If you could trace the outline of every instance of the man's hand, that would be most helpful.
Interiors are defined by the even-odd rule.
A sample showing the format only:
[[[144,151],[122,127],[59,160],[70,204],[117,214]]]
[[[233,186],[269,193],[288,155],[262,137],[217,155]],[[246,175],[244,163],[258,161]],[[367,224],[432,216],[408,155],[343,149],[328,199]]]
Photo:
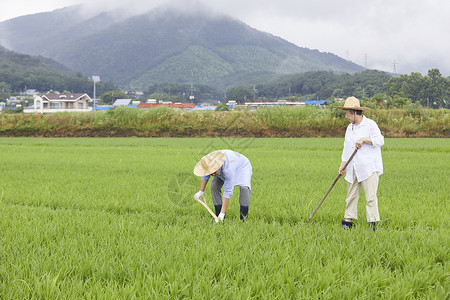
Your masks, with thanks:
[[[194,198],[196,198],[200,199],[204,194],[204,192],[202,191],[197,192],[194,196]]]
[[[224,213],[221,213],[218,215],[218,219],[221,221],[225,220],[224,219],[225,215]]]

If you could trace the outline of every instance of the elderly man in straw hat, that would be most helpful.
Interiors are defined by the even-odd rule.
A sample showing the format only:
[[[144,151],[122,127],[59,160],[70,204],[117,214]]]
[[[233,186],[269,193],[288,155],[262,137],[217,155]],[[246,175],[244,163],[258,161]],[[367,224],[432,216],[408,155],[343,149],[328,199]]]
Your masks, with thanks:
[[[362,112],[370,109],[366,107],[361,107],[358,99],[354,97],[350,97],[346,99],[343,107],[337,107],[344,110],[346,119],[350,122],[347,128],[345,136],[344,147],[342,155],[342,162],[339,168],[339,173],[342,177],[346,172],[345,179],[348,183],[345,212],[344,219],[341,223],[344,228],[352,228],[354,219],[357,219],[357,205],[361,190],[361,186],[364,189],[366,201],[366,216],[369,227],[375,231],[376,223],[380,220],[378,208],[377,192],[379,177],[383,172],[382,158],[380,149],[384,144],[384,138],[377,124],[372,120],[364,116]],[[355,149],[358,149],[357,153],[346,169],[342,169]]]
[[[224,220],[225,215],[229,202],[229,200],[233,193],[234,186],[240,186],[240,192],[239,200],[240,206],[240,218],[243,222],[247,217],[249,208],[251,192],[251,187],[252,167],[249,160],[243,155],[237,152],[230,150],[217,150],[203,157],[196,165],[193,172],[197,176],[201,176],[201,181],[200,190],[195,195],[197,198],[203,196],[207,184],[210,176],[214,177],[211,183],[211,193],[213,202],[215,207],[215,211],[220,221]],[[222,186],[224,187],[223,197],[221,192]]]

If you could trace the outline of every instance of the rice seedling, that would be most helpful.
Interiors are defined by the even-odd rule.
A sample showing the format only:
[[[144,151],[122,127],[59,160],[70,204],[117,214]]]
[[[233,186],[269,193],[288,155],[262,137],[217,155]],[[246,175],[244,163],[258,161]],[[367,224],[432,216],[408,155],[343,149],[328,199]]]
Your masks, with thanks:
[[[376,232],[368,230],[365,220],[364,197],[360,199],[356,228],[349,231],[339,228],[344,209],[346,185],[343,180],[338,182],[310,224],[304,224],[336,175],[344,138],[279,139],[184,138],[0,138],[1,163],[0,202],[0,297],[5,299],[144,298],[172,299],[178,298],[225,299],[248,298],[325,298],[382,298],[445,299],[449,297],[449,229],[448,210],[450,147],[449,139],[387,139],[382,151],[385,173],[380,177],[379,198],[381,221]],[[225,222],[215,226],[212,217],[191,198],[198,189],[199,179],[192,174],[194,163],[211,149],[233,148],[247,156],[253,164],[252,197],[248,223],[239,222],[238,188],[232,197]]]

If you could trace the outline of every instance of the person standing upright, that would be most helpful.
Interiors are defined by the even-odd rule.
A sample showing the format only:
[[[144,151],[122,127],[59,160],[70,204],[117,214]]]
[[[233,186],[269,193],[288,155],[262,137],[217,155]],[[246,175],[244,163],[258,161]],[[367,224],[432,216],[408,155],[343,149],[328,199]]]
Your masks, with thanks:
[[[381,148],[384,144],[384,138],[376,122],[364,116],[363,111],[369,110],[369,108],[360,106],[360,101],[354,97],[350,97],[346,99],[343,107],[336,107],[343,109],[345,113],[345,117],[350,123],[347,127],[342,155],[342,161],[339,170],[340,177],[345,175],[345,179],[348,183],[347,188],[346,204],[344,218],[341,222],[343,228],[352,228],[353,224],[353,220],[357,219],[357,205],[362,187],[364,189],[366,201],[366,218],[370,228],[375,231],[376,227],[376,222],[380,221],[378,206],[377,192],[379,180],[379,176],[383,173],[383,168],[381,152]],[[355,149],[359,149],[352,160],[348,165],[346,169],[343,168]]]

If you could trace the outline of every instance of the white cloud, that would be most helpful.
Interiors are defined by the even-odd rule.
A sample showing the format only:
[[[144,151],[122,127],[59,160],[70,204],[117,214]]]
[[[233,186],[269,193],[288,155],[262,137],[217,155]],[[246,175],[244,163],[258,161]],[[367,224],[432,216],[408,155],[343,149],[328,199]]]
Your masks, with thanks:
[[[450,40],[447,36],[450,25],[450,0],[373,0],[369,1],[351,0],[343,0],[339,1],[325,0],[308,1],[304,0],[203,0],[193,1],[174,0],[77,0],[16,0],[0,11],[0,21],[13,17],[41,11],[48,11],[81,2],[85,3],[88,11],[115,10],[124,15],[142,13],[160,5],[170,3],[185,10],[196,5],[195,2],[201,2],[219,12],[224,13],[241,20],[254,28],[279,36],[299,46],[336,54],[348,59],[364,66],[366,58],[368,68],[378,68],[392,72],[395,59],[399,71],[403,73],[418,71],[425,73],[430,68],[439,68],[445,76],[450,76]]]

